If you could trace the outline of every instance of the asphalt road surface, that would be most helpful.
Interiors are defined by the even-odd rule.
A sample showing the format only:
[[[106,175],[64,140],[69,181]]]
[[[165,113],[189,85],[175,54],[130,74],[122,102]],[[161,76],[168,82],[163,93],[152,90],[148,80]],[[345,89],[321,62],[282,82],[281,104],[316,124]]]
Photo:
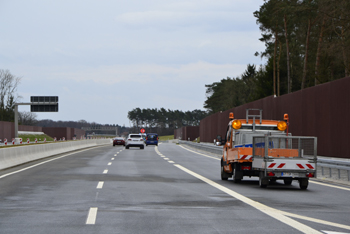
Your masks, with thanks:
[[[271,184],[265,189],[259,187],[257,178],[244,178],[240,184],[236,184],[232,180],[220,181],[220,161],[211,155],[197,152],[174,143],[162,143],[157,146],[148,146],[143,149],[106,146],[61,155],[0,171],[0,233],[116,233],[269,233],[350,233],[350,188],[345,186],[311,181],[307,190],[300,190],[297,181],[288,186],[278,182]]]

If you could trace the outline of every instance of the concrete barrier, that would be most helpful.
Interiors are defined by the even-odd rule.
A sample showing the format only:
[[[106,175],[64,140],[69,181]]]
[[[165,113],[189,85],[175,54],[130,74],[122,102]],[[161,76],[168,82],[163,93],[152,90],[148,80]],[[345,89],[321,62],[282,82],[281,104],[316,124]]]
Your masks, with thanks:
[[[54,143],[43,144],[33,145],[14,147],[4,148],[0,149],[0,170],[8,168],[32,161],[51,156],[68,152],[81,149],[95,146],[108,144],[112,144],[112,139],[93,139],[91,140],[87,140],[73,141]]]

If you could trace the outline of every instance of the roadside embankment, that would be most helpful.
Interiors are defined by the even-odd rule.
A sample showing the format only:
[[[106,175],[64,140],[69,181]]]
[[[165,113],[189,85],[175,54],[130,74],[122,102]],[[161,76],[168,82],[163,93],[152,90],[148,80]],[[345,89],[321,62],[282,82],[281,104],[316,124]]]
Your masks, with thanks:
[[[55,155],[77,150],[96,146],[100,145],[111,144],[111,139],[93,139],[89,140],[72,141],[52,143],[33,145],[24,146],[7,148],[0,148],[0,170],[8,168],[39,159]]]

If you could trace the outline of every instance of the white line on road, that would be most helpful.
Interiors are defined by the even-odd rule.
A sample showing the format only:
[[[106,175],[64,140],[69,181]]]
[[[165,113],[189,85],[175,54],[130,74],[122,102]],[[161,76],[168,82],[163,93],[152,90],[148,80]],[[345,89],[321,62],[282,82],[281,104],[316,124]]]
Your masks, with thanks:
[[[97,186],[97,189],[102,189],[104,184],[104,182],[102,181],[100,181]]]
[[[110,162],[109,161],[108,166],[112,165],[112,162]]]
[[[114,158],[111,158],[111,160],[114,160]]]
[[[271,209],[276,212],[277,212],[281,215],[292,217],[304,220],[313,222],[327,225],[345,229],[350,230],[350,226],[336,223],[318,219],[313,218],[305,216],[295,214],[278,210],[269,207],[267,208]],[[348,188],[325,184],[319,182],[311,181],[309,182],[313,183],[336,188],[345,190],[349,190]],[[206,155],[190,150],[182,146],[179,146],[184,149],[200,155],[218,160],[221,160],[217,158],[216,158]],[[255,207],[254,204],[260,204],[248,198],[244,197],[244,198],[248,199],[253,203],[249,205],[251,205]],[[176,164],[173,165],[176,166],[183,170],[180,165]],[[217,184],[217,185],[222,187],[228,190],[228,189],[222,186]],[[232,191],[232,193],[238,194],[237,193],[236,193]],[[199,175],[193,172],[195,174],[199,176],[201,175]],[[214,184],[215,182],[210,181]],[[261,204],[263,206],[268,207],[266,206],[262,204]],[[187,169],[189,172],[192,172]],[[217,186],[211,185],[215,187]],[[209,181],[211,180],[206,179]],[[239,194],[241,197],[242,195]],[[199,178],[196,176],[195,176],[195,177]]]
[[[96,221],[96,219],[98,208],[96,207],[91,207],[89,211],[88,216],[86,222],[87,225],[94,225]]]
[[[162,158],[165,160],[169,160],[169,158]]]
[[[311,234],[315,233],[320,234],[322,233],[308,226],[303,224],[283,215],[281,211],[267,206],[263,204],[250,199],[242,195],[227,188],[212,181],[178,164],[174,164],[174,167],[175,166],[187,173],[218,189],[247,204],[276,219],[302,232],[303,233]]]
[[[107,174],[108,172],[108,170],[104,170],[103,173],[103,174]]]
[[[308,181],[311,183],[312,183],[316,184],[330,187],[344,190],[350,191],[350,188],[342,187],[329,184],[325,184],[325,183],[318,182],[311,180]]]
[[[221,159],[214,157],[203,154],[189,149],[180,145],[180,147],[181,147],[186,150],[200,155],[210,158],[218,160],[222,160]]]
[[[170,163],[176,163],[173,161],[167,161]]]

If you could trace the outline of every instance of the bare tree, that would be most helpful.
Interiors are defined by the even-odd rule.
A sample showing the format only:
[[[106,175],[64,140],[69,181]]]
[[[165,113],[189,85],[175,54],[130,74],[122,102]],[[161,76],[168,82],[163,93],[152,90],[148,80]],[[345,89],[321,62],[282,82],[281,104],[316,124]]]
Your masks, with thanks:
[[[36,113],[24,111],[23,112],[19,112],[19,121],[22,125],[35,126],[37,122],[38,122]]]
[[[6,70],[0,69],[0,120],[3,121],[12,121],[14,118],[14,103],[17,102],[20,97],[16,93],[18,84],[20,83],[21,78],[15,76],[11,74],[9,70]]]

